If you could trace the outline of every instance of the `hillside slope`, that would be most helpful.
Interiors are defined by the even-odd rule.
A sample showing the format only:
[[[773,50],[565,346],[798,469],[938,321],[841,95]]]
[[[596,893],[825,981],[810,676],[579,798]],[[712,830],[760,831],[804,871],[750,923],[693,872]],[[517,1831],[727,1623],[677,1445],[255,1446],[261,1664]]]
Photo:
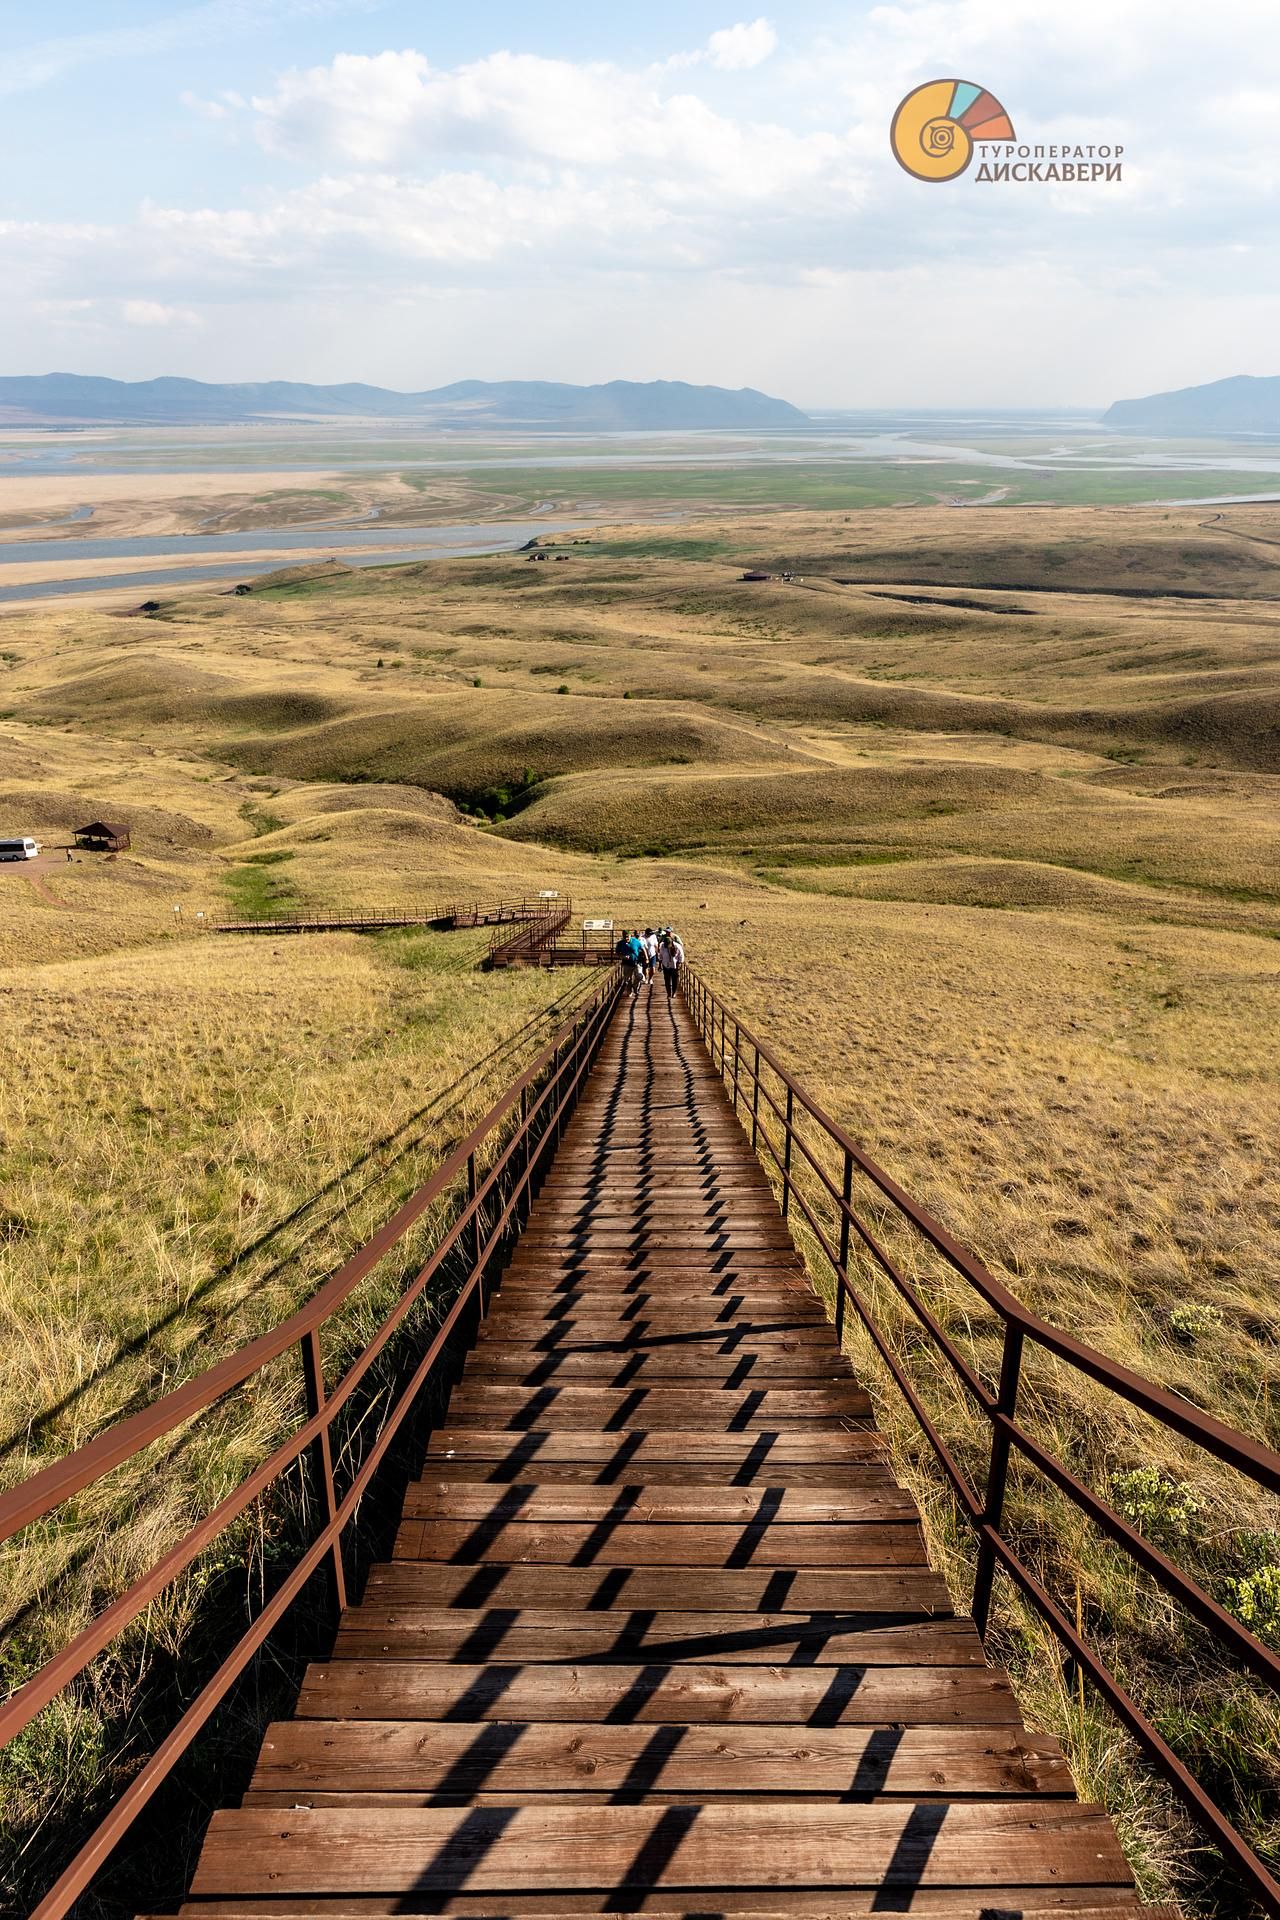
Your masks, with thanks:
[[[1239,375],[1203,385],[1115,402],[1103,417],[1105,425],[1155,433],[1280,433],[1280,376],[1260,377]]]

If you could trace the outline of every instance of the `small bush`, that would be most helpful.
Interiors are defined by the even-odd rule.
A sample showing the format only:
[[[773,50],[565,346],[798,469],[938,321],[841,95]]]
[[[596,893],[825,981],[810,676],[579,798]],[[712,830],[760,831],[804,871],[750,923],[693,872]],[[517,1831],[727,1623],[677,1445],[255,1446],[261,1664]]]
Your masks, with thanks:
[[[1244,1571],[1226,1582],[1226,1602],[1242,1623],[1264,1640],[1280,1645],[1280,1536],[1273,1533],[1245,1535],[1241,1542]]]
[[[1188,1483],[1177,1480],[1155,1467],[1143,1466],[1114,1473],[1110,1479],[1111,1498],[1121,1513],[1152,1538],[1184,1543],[1191,1535],[1195,1521],[1203,1506]]]
[[[1173,1307],[1168,1315],[1168,1323],[1171,1333],[1181,1341],[1192,1342],[1201,1335],[1222,1328],[1224,1320],[1222,1310],[1211,1304],[1191,1303]]]

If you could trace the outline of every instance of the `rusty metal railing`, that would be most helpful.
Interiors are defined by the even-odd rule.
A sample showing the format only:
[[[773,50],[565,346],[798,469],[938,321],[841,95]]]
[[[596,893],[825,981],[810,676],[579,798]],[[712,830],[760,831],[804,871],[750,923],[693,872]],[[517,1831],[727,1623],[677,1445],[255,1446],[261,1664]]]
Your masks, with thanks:
[[[380,928],[434,927],[445,930],[503,926],[539,920],[552,912],[562,911],[567,919],[572,909],[572,899],[554,902],[542,897],[531,899],[407,906],[296,911],[221,917],[201,912],[194,915],[198,930],[216,932],[295,932],[341,930],[363,931]]]
[[[507,966],[537,964],[541,952],[568,923],[572,907],[565,905],[546,909],[538,916],[525,920],[515,934],[507,934],[500,927],[492,934],[486,963],[489,968],[502,968]]]
[[[209,1410],[289,1350],[297,1348],[305,1391],[306,1419],[221,1502],[0,1706],[0,1747],[11,1741],[303,1455],[309,1457],[323,1512],[323,1524],[253,1621],[33,1911],[32,1920],[62,1920],[315,1572],[327,1566],[337,1607],[346,1605],[343,1537],[374,1474],[468,1312],[485,1313],[487,1271],[506,1237],[520,1225],[538,1180],[602,1043],[620,988],[620,973],[614,972],[561,1028],[424,1185],[298,1311],[209,1369],[0,1496],[0,1546],[106,1475]],[[455,1251],[466,1261],[466,1274],[345,1490],[338,1495],[331,1442],[332,1423]],[[425,1214],[465,1177],[466,1196],[450,1225],[339,1382],[327,1386],[320,1347],[320,1330]]]
[[[1037,1347],[1232,1468],[1272,1495],[1280,1494],[1280,1455],[1080,1341],[1033,1313],[878,1166],[800,1085],[767,1045],[739,1020],[696,972],[685,967],[680,978],[686,1002],[757,1154],[780,1182],[783,1215],[800,1215],[836,1279],[836,1330],[841,1337],[851,1307],[924,1433],[977,1544],[972,1615],[984,1639],[988,1631],[995,1569],[1003,1568],[1197,1822],[1236,1869],[1265,1913],[1280,1917],[1280,1882],[1218,1806],[1023,1559],[1003,1528],[1009,1465],[1014,1452],[1041,1474],[1214,1637],[1218,1646],[1269,1687],[1280,1692],[1280,1658],[1018,1423],[1017,1402],[1026,1349]],[[982,1493],[971,1484],[850,1273],[854,1243],[891,1286],[989,1427],[989,1459]],[[966,1360],[892,1254],[853,1203],[856,1181],[866,1182],[897,1220],[930,1246],[1002,1322],[999,1379],[989,1386]],[[816,1151],[809,1133],[827,1146],[825,1158]]]

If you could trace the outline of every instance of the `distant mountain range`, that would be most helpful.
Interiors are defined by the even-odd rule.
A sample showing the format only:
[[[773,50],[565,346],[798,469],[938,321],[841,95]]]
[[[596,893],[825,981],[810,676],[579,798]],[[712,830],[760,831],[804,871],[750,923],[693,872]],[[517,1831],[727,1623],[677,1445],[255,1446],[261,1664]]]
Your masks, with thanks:
[[[1236,376],[1207,384],[1114,403],[1102,418],[1107,425],[1162,434],[1241,433],[1280,433],[1280,377]]]
[[[439,427],[474,429],[515,426],[531,430],[580,430],[603,431],[793,427],[808,424],[808,416],[792,405],[749,388],[734,390],[667,381],[639,382],[615,381],[590,387],[539,381],[463,381],[432,390],[406,394],[358,383],[322,386],[284,381],[238,384],[211,384],[177,377],[138,382],[57,373],[30,377],[0,377],[0,424],[208,424],[332,417],[415,421]]]

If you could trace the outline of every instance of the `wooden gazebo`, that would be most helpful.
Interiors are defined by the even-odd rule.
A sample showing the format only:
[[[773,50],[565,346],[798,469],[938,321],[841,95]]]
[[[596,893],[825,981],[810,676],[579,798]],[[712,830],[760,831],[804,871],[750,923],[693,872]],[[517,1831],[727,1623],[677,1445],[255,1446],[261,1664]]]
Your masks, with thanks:
[[[74,839],[77,847],[87,850],[109,852],[120,852],[128,849],[132,843],[128,826],[119,822],[96,821],[75,830]]]

